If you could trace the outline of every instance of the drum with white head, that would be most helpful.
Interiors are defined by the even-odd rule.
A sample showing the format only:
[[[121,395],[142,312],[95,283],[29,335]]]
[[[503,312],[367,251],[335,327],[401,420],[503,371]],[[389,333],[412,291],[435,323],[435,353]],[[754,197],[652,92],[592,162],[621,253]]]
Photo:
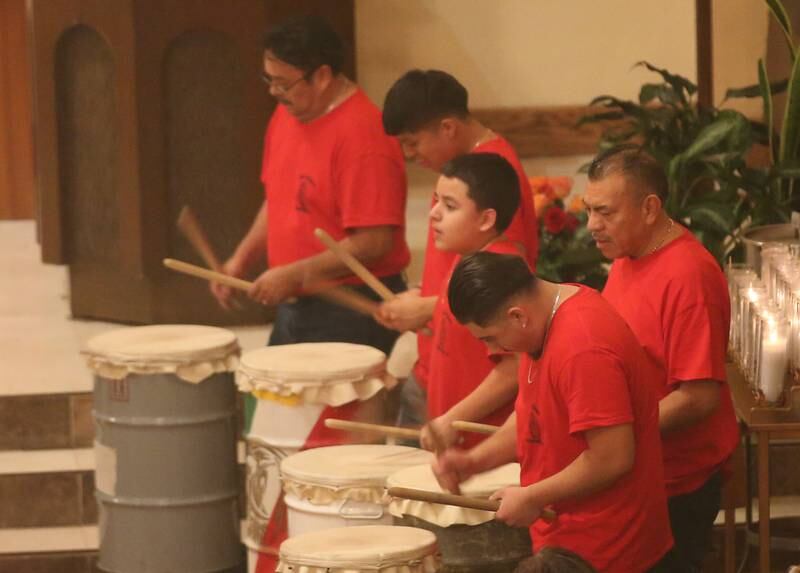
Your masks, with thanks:
[[[286,540],[280,547],[280,562],[275,573],[435,573],[440,570],[436,538],[432,533],[418,528],[374,525],[356,528],[346,527],[306,533]]]
[[[395,517],[395,524],[423,528],[436,534],[442,556],[443,569],[450,573],[504,573],[513,571],[518,562],[533,552],[528,528],[513,528],[494,520],[494,513],[486,511],[420,501],[394,498],[389,505],[389,511]],[[519,484],[520,464],[512,463],[473,477],[461,484],[461,493],[466,496],[486,498],[502,488]],[[387,478],[387,487],[401,487],[441,493],[441,489],[429,465],[421,465],[398,471]]]
[[[99,567],[106,571],[219,571],[236,568],[242,561],[239,541],[236,400],[233,372],[238,364],[239,347],[235,334],[225,329],[193,325],[155,325],[114,330],[90,339],[83,354],[95,375],[94,392],[96,495],[100,511]]]
[[[256,398],[254,411],[247,416],[245,429],[247,480],[247,520],[244,533],[244,542],[250,550],[250,565],[257,559],[257,551],[271,551],[262,544],[272,510],[281,492],[279,465],[284,458],[303,449],[347,441],[361,441],[361,437],[325,429],[321,418],[328,415],[366,422],[383,422],[385,410],[385,389],[391,384],[386,372],[386,355],[379,350],[365,345],[333,343],[307,343],[267,347],[247,352],[242,356],[236,379],[240,391],[250,393]]]
[[[312,531],[354,525],[392,524],[392,518],[385,506],[385,486],[387,477],[400,469],[432,462],[432,453],[423,450],[402,446],[374,445],[348,445],[324,447],[308,450],[291,455],[281,462],[281,477],[288,513],[288,533],[290,537]]]

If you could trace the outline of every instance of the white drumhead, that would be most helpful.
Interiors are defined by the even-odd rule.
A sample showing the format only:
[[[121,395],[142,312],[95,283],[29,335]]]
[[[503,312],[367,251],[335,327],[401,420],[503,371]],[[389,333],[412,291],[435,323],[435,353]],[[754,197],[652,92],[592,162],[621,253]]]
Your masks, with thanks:
[[[283,479],[314,485],[348,487],[383,487],[388,476],[402,469],[421,464],[429,464],[432,460],[432,453],[412,447],[389,445],[342,445],[310,449],[290,456],[281,461],[281,474]]]
[[[436,537],[432,532],[423,529],[397,526],[372,525],[368,526],[337,528],[303,534],[287,539],[280,547],[281,571],[291,571],[290,567],[301,566],[323,568],[350,568],[356,570],[376,571],[383,568],[407,566],[436,554],[437,550]]]
[[[327,381],[346,381],[351,378],[360,379],[367,373],[378,370],[383,371],[385,367],[386,356],[383,352],[370,346],[346,343],[333,342],[329,343],[306,343],[265,347],[245,353],[240,360],[240,370],[244,371],[253,380],[273,380],[281,382],[310,382],[323,383]]]
[[[473,477],[460,484],[462,495],[477,497],[487,497],[500,489],[510,486],[519,485],[520,481],[520,465],[516,463],[510,463]],[[387,487],[402,487],[437,492],[443,491],[439,485],[429,465],[421,465],[400,470],[387,478]]]
[[[222,328],[198,325],[151,325],[127,328],[111,331],[91,338],[87,344],[87,353],[112,362],[125,363],[129,361],[151,360],[161,362],[176,362],[191,361],[206,358],[210,355],[217,356],[239,351],[236,335],[232,332]]]

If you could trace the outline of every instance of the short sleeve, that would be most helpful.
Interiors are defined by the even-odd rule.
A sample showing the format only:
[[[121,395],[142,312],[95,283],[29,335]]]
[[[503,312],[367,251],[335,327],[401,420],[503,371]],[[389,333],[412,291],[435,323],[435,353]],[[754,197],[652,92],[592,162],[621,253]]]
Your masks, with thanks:
[[[725,366],[730,315],[730,305],[724,281],[719,277],[710,276],[708,272],[701,271],[688,276],[679,276],[667,289],[662,313],[665,355],[665,361],[668,366],[668,384],[672,385],[691,380],[712,380],[726,381]]]
[[[407,194],[405,170],[404,164],[399,159],[384,153],[368,153],[356,157],[337,169],[337,202],[340,212],[343,227],[347,229],[374,226],[404,226]]]
[[[562,368],[557,378],[560,392],[564,399],[569,419],[569,434],[576,434],[593,428],[606,427],[633,422],[633,413],[626,371],[619,357],[606,350],[594,349],[578,353],[570,358]]]

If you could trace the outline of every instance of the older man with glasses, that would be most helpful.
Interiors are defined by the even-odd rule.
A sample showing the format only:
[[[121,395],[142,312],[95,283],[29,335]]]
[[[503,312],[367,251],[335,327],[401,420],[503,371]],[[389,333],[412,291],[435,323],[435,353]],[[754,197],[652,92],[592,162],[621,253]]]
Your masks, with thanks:
[[[251,227],[224,266],[225,273],[239,278],[261,270],[248,296],[264,304],[279,306],[270,344],[322,341],[340,341],[368,344],[388,352],[398,335],[364,316],[313,297],[294,298],[312,285],[344,282],[372,298],[376,298],[333,254],[326,251],[313,234],[315,227],[324,229],[395,292],[406,290],[401,274],[410,259],[404,235],[406,192],[404,160],[399,144],[383,132],[380,111],[342,71],[344,51],[340,38],[323,19],[309,16],[290,20],[266,34],[262,77],[278,104],[266,130],[261,177],[265,187],[265,200]],[[223,307],[229,306],[231,290],[215,283],[211,290]]]

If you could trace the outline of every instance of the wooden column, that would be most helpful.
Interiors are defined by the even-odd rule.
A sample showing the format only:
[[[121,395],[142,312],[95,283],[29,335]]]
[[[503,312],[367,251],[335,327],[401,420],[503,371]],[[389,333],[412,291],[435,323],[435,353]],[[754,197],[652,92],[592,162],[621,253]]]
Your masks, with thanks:
[[[0,0],[0,219],[32,219],[35,215],[32,128],[30,61],[28,55],[28,42],[25,0]]]
[[[172,273],[160,265],[165,256],[203,264],[176,229],[175,222],[183,205],[191,206],[221,258],[228,256],[246,231],[263,199],[260,170],[264,128],[274,104],[261,80],[263,32],[296,9],[296,3],[285,0],[276,2],[183,0],[32,0],[37,110],[36,150],[42,206],[43,254],[45,261],[70,265],[71,307],[74,316],[135,323],[188,322],[223,324],[264,321],[264,308],[253,304],[244,312],[229,314],[218,308],[205,282]],[[323,1],[299,3],[308,8]]]

